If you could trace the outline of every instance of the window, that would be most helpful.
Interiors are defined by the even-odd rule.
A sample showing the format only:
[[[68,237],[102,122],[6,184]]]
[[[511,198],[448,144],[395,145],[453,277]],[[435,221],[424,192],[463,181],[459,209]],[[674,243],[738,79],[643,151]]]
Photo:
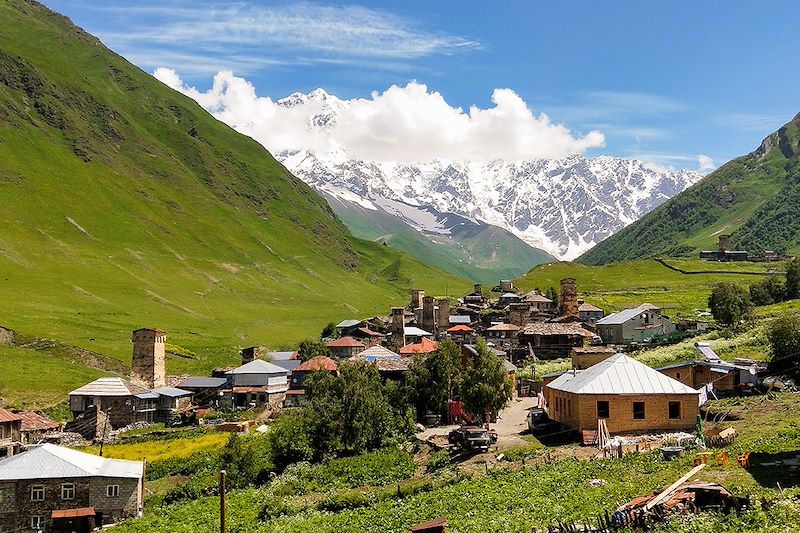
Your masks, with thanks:
[[[117,485],[108,485],[107,487],[106,494],[107,492],[107,497],[111,498],[115,498],[119,496],[119,486]]]
[[[61,486],[61,500],[71,500],[75,498],[75,484],[71,483],[63,483]]]
[[[609,401],[597,401],[597,419],[605,419],[609,418]]]
[[[669,419],[674,420],[681,419],[681,401],[670,401],[669,404]]]
[[[633,419],[640,420],[645,419],[645,402],[633,402]]]
[[[31,501],[44,501],[45,497],[45,489],[43,485],[33,485],[31,488]]]
[[[30,521],[31,529],[36,531],[40,531],[44,530],[45,522],[43,515],[32,515]]]
[[[674,378],[678,381],[682,380],[681,379],[681,374],[680,372],[676,372],[676,378]]]

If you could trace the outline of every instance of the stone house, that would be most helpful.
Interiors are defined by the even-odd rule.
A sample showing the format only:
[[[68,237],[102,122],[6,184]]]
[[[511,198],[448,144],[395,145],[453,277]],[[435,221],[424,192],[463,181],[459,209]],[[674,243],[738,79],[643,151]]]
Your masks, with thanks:
[[[22,453],[0,460],[0,531],[43,531],[87,533],[95,528],[115,523],[121,519],[140,517],[142,513],[144,464],[140,462],[109,459],[50,444],[31,445]]]
[[[660,308],[651,304],[645,303],[636,308],[626,310],[606,316],[596,322],[597,332],[605,344],[625,344],[635,342],[642,342],[658,335],[667,335],[675,331],[675,327],[667,317],[662,316]]]
[[[523,302],[528,303],[540,313],[552,314],[557,311],[557,306],[554,302],[537,291],[534,290],[525,294],[523,297]]]
[[[474,342],[475,330],[471,327],[467,325],[457,325],[449,328],[446,333],[455,342],[461,344]]]
[[[352,337],[363,344],[367,347],[381,345],[386,336],[381,333],[365,327],[358,327],[350,333]]]
[[[585,370],[565,372],[547,384],[544,389],[547,412],[550,418],[576,430],[597,430],[598,419],[604,418],[611,434],[686,430],[694,427],[699,410],[700,398],[699,391],[669,377],[623,354],[617,354]]]
[[[333,357],[340,360],[348,358],[359,353],[367,348],[363,343],[351,336],[346,336],[326,343],[326,345],[331,352]]]
[[[20,427],[21,441],[24,444],[36,444],[48,433],[60,429],[61,425],[54,421],[34,411],[22,411],[15,413],[22,418],[21,429]]]
[[[400,355],[385,348],[380,346],[376,346],[368,349],[355,356],[351,357],[348,361],[354,363],[363,363],[374,364],[383,380],[403,381],[405,373],[409,370],[414,358],[408,355]],[[424,338],[426,348],[429,343],[435,345],[435,343]],[[416,352],[419,353],[430,353],[428,352]]]
[[[100,410],[107,414],[111,427],[115,429],[137,422],[153,422],[155,418],[157,397],[151,394],[148,389],[117,377],[108,377],[98,379],[69,393],[70,406],[73,416],[77,417],[89,411]]]
[[[0,457],[5,457],[14,455],[21,442],[21,430],[22,417],[4,409],[0,408]]]
[[[179,420],[192,409],[192,402],[193,392],[177,388],[164,386],[152,389],[150,393],[156,396],[156,406],[155,421],[158,422],[170,423],[174,421]]]
[[[604,316],[604,310],[598,307],[583,301],[579,300],[578,313],[581,322],[591,326],[595,326],[598,320],[602,319]]]
[[[252,404],[257,405],[281,403],[288,389],[288,370],[259,359],[229,371],[230,382],[232,386],[233,402],[236,407],[246,407]]]
[[[507,348],[511,346],[519,332],[522,328],[514,324],[502,323],[491,326],[485,330],[485,337],[495,343],[503,346]]]
[[[592,339],[595,335],[577,323],[533,322],[524,326],[517,336],[517,342],[520,347],[532,349],[536,357],[543,358],[555,358],[568,356],[574,347],[582,347],[586,341]]]

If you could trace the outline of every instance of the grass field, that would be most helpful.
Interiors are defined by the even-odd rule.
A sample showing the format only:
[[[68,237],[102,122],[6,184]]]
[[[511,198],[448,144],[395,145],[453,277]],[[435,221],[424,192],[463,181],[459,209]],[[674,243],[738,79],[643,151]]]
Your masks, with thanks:
[[[516,282],[524,290],[558,288],[560,279],[569,277],[576,278],[579,297],[602,308],[608,313],[648,302],[660,306],[665,314],[675,317],[696,317],[698,312],[707,310],[707,301],[714,284],[720,281],[729,281],[746,284],[760,281],[764,276],[785,271],[785,263],[720,263],[689,259],[668,259],[666,263],[688,272],[706,272],[712,269],[721,273],[707,273],[685,274],[673,270],[654,260],[643,260],[599,266],[590,266],[574,263],[561,262],[537,266]]]
[[[198,452],[220,449],[225,444],[231,434],[223,432],[214,432],[197,436],[185,437],[174,437],[159,439],[144,439],[139,442],[103,445],[103,457],[139,461],[146,460],[150,463],[161,460],[188,457]],[[99,446],[93,446],[82,450],[88,453],[98,454]]]
[[[380,468],[380,462],[353,460],[333,468],[329,465],[293,468],[262,487],[232,491],[228,497],[228,527],[233,531],[309,533],[337,533],[344,531],[401,533],[416,523],[446,515],[453,533],[526,533],[554,522],[583,522],[634,497],[667,485],[691,468],[692,456],[668,463],[661,461],[659,453],[647,453],[616,460],[579,461],[566,459],[547,464],[529,459],[524,467],[520,460],[497,462],[490,456],[488,475],[480,463],[452,465],[432,474],[418,474],[405,480],[394,478],[401,488],[364,482],[373,478],[368,469]],[[783,532],[776,510],[782,507],[762,511],[759,502],[800,495],[800,477],[785,469],[759,465],[783,454],[800,453],[800,395],[786,393],[764,396],[733,398],[708,404],[714,415],[728,417],[719,425],[735,427],[739,433],[738,441],[727,450],[733,455],[746,451],[753,452],[753,464],[750,469],[712,464],[698,476],[701,480],[720,482],[739,496],[751,496],[756,510],[736,521],[738,529],[725,529],[730,517],[702,516],[704,531]],[[122,524],[117,529],[122,533],[164,531],[202,533],[215,531],[219,500],[214,497],[205,497],[162,507],[151,507],[143,519]],[[350,485],[341,486],[342,472],[356,468],[359,474]],[[790,524],[800,520],[800,509],[789,509],[784,515]],[[608,485],[597,487],[587,484],[588,479],[604,479]],[[403,466],[398,473],[409,477],[411,470]],[[570,446],[554,448],[569,456]],[[762,518],[769,520],[766,530]]]

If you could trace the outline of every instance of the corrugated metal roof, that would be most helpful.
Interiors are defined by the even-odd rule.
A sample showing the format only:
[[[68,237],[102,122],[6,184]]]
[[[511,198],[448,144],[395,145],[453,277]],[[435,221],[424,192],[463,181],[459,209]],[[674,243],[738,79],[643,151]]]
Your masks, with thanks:
[[[449,318],[449,324],[454,325],[461,324],[465,325],[469,325],[472,321],[470,315],[450,315]]]
[[[104,458],[51,444],[41,444],[28,447],[26,451],[10,457],[0,460],[0,481],[12,481],[26,479],[78,478],[96,476],[140,479],[143,474],[143,463],[136,461],[130,461]]]
[[[117,377],[107,377],[105,378],[100,378],[90,383],[70,392],[69,395],[90,396],[129,396],[146,393],[148,389],[132,383]]]
[[[281,367],[290,372],[296,369],[303,362],[299,359],[290,359],[288,360],[273,360],[272,363],[277,366]]]
[[[160,396],[172,397],[173,398],[187,396],[194,394],[192,392],[172,387],[165,387],[152,388],[151,392]]]
[[[424,337],[419,343],[411,344],[404,346],[400,349],[400,355],[405,355],[403,354],[410,355],[416,353],[430,353],[437,350],[439,344]]]
[[[361,320],[351,319],[346,319],[348,320],[344,320],[335,326],[337,328],[349,328],[357,325],[361,323],[362,322]]]
[[[287,375],[287,370],[278,366],[260,359],[257,359],[246,364],[234,369],[229,372],[231,374],[280,374]]]
[[[22,432],[35,431],[50,430],[59,428],[60,424],[34,411],[24,411],[17,413],[22,419],[21,430]]]
[[[326,343],[326,346],[330,348],[337,348],[360,347],[365,347],[365,345],[356,339],[350,336],[345,336],[330,342]]]
[[[22,420],[22,417],[4,409],[0,407],[0,422],[9,422],[18,421]]]
[[[223,378],[205,377],[189,377],[180,384],[180,387],[187,388],[217,388],[223,386],[227,383],[227,379]]]
[[[338,365],[333,359],[323,356],[318,356],[312,358],[298,366],[294,371],[301,372],[312,372],[318,370],[325,370],[334,372],[338,369]]]
[[[271,361],[290,360],[298,359],[298,353],[295,351],[272,351],[267,353]]]
[[[699,392],[624,354],[619,353],[593,366],[586,370],[566,372],[547,385],[550,388],[567,392],[585,394],[699,394]]]
[[[642,306],[632,309],[628,309],[615,313],[609,315],[597,321],[597,325],[620,325],[638,316],[649,308]]]
[[[404,336],[430,336],[433,334],[420,328],[412,326],[404,327]]]

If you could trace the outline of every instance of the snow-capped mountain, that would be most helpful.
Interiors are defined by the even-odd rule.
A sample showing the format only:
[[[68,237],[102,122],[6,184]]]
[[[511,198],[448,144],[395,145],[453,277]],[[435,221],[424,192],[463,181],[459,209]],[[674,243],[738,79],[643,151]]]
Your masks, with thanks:
[[[278,158],[296,175],[318,190],[338,195],[345,191],[355,196],[362,205],[376,205],[407,220],[411,218],[415,227],[432,232],[437,232],[435,227],[426,228],[424,217],[414,215],[429,206],[440,212],[449,212],[507,229],[535,248],[540,248],[561,259],[573,259],[600,241],[634,221],[699,180],[703,174],[692,171],[673,171],[638,161],[603,156],[591,159],[577,155],[558,160],[537,160],[516,162],[496,161],[488,163],[441,161],[414,164],[352,160],[340,151],[318,154],[303,150],[276,154]],[[331,121],[336,117],[322,118],[317,114],[312,120]]]

